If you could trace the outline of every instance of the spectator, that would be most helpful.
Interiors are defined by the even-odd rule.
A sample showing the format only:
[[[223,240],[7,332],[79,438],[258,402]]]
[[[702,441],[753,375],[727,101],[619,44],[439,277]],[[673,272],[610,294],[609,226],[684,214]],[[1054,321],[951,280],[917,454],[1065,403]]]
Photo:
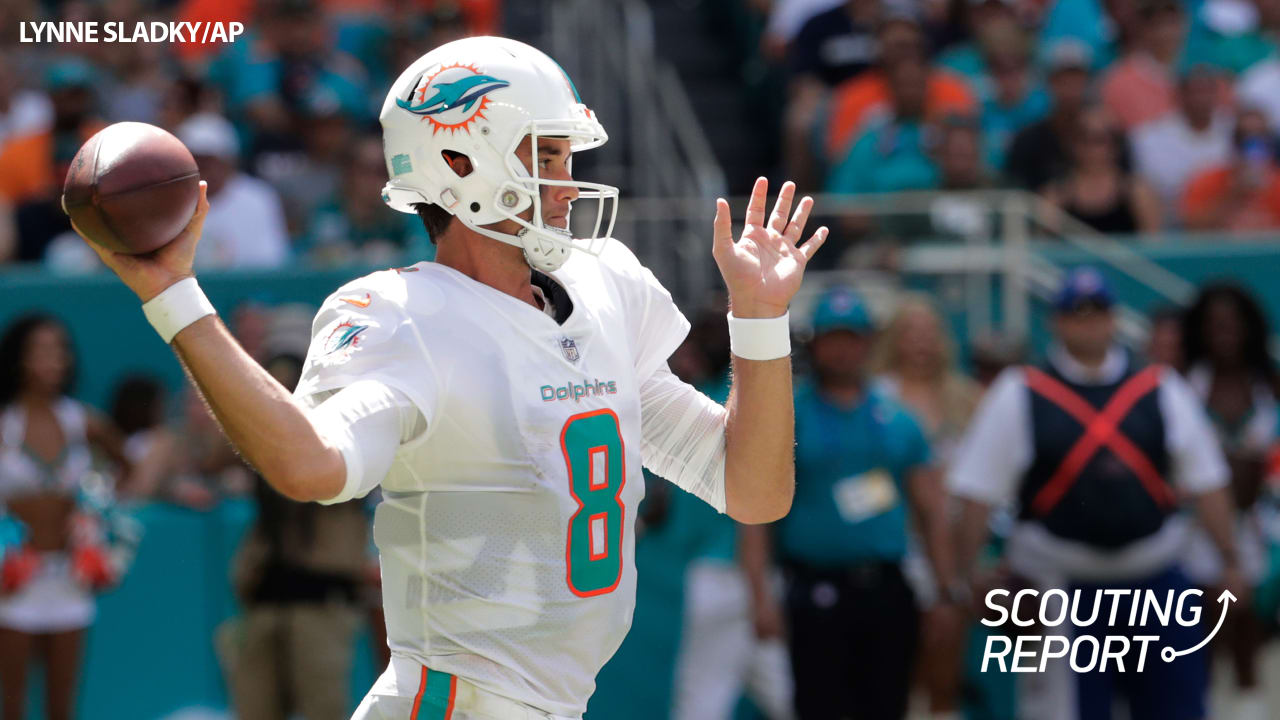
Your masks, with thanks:
[[[1217,105],[1217,73],[1206,66],[1197,66],[1182,75],[1178,88],[1178,106],[1176,110],[1137,128],[1131,134],[1135,173],[1152,187],[1159,198],[1165,219],[1176,222],[1179,202],[1188,181],[1200,171],[1225,163],[1230,155],[1232,119],[1229,111]]]
[[[1268,119],[1273,134],[1280,134],[1280,56],[1270,56],[1256,64],[1239,76],[1236,88],[1237,99],[1242,107],[1255,108],[1263,112]],[[1267,5],[1274,6],[1280,15],[1280,0],[1268,0]]]
[[[877,0],[847,0],[838,6],[816,14],[803,23],[788,48],[788,67],[794,89],[800,83],[831,88],[869,68],[877,59],[877,43],[875,32],[880,10]]]
[[[1017,132],[1008,150],[1005,161],[1005,173],[1014,185],[1032,191],[1040,191],[1053,179],[1062,175],[1067,171],[1072,143],[1078,129],[1079,117],[1085,105],[1089,82],[1089,69],[1092,56],[1087,46],[1071,40],[1061,40],[1049,48],[1047,55],[1048,84],[1051,98],[1051,109],[1048,117]]]
[[[94,71],[87,63],[77,58],[68,58],[54,63],[47,72],[44,85],[50,96],[53,111],[52,126],[46,129],[38,127],[31,133],[11,136],[0,150],[0,195],[15,204],[50,198],[58,192],[74,154],[85,141],[104,126],[95,116]]]
[[[944,120],[937,129],[938,140],[934,155],[938,169],[940,189],[960,191],[981,189],[992,186],[992,179],[984,162],[981,138],[976,120],[962,116],[952,116]]]
[[[924,122],[928,74],[927,66],[921,60],[904,60],[895,64],[886,74],[891,104],[891,115],[874,124],[859,137],[846,156],[834,169],[826,187],[827,192],[858,194],[935,188],[938,184],[938,170],[930,155],[928,131]]]
[[[988,537],[990,511],[1018,500],[1019,515],[1006,544],[1007,563],[1019,582],[1044,592],[1052,587],[1077,598],[1068,630],[1077,636],[1160,634],[1160,642],[1178,648],[1195,646],[1206,633],[1201,625],[1131,623],[1082,625],[1074,618],[1128,617],[1133,598],[1151,590],[1159,597],[1192,589],[1179,567],[1188,521],[1180,511],[1180,496],[1192,499],[1226,561],[1224,584],[1240,597],[1245,591],[1238,567],[1227,484],[1228,470],[1200,404],[1180,375],[1159,366],[1143,366],[1114,342],[1113,294],[1098,271],[1080,267],[1070,273],[1054,301],[1053,342],[1044,366],[1007,369],[991,387],[965,437],[949,474],[951,492],[961,500],[962,512],[957,542],[960,572],[967,573]],[[1147,663],[1140,682],[1119,682],[1115,668],[1076,673],[1064,662],[1048,660],[1040,717],[1109,718],[1116,694],[1126,693],[1132,717],[1192,720],[1206,717],[1207,665],[1205,653],[1192,653],[1167,662]],[[1032,708],[1033,698],[1022,697],[1021,707]],[[1115,587],[1126,595],[1103,594]],[[1106,431],[1094,417],[1106,417]],[[1058,612],[1051,602],[1042,612]]]
[[[222,117],[211,114],[197,114],[177,128],[176,134],[194,154],[203,179],[207,181],[210,206],[196,254],[196,266],[206,268],[278,267],[288,259],[289,248],[283,211],[277,194],[267,183],[238,171],[239,144],[234,128]]]
[[[171,479],[178,453],[175,436],[165,425],[164,390],[160,383],[150,375],[130,375],[120,381],[113,390],[110,413],[112,420],[124,436],[124,453],[134,469],[130,486],[120,488],[120,496],[141,499],[156,497]]]
[[[805,24],[815,16],[845,3],[846,0],[777,0],[769,4],[768,16],[762,39],[762,48],[766,57],[772,60],[777,60],[785,57],[787,50]]]
[[[1267,457],[1280,434],[1280,406],[1277,402],[1280,378],[1267,346],[1271,336],[1263,311],[1253,297],[1236,285],[1215,284],[1204,287],[1184,317],[1184,333],[1188,365],[1187,382],[1204,404],[1227,459],[1237,518],[1235,541],[1246,581],[1254,588],[1262,581],[1267,563],[1259,501],[1263,489]],[[1272,718],[1259,679],[1258,657],[1265,632],[1249,597],[1242,597],[1225,622],[1219,644],[1229,648],[1238,692],[1236,718]],[[1196,531],[1184,565],[1189,576],[1216,598],[1224,584],[1223,567],[1205,530]]]
[[[230,116],[248,120],[252,142],[251,162],[261,150],[297,146],[297,138],[302,128],[298,121],[310,93],[318,87],[327,87],[336,94],[346,112],[362,120],[373,114],[365,99],[366,73],[355,59],[331,48],[327,15],[317,8],[316,0],[270,0],[259,6],[261,18],[255,29],[260,33],[228,47],[210,69],[210,75],[223,90]]]
[[[170,56],[166,43],[104,43],[100,46],[105,62],[103,66],[108,69],[105,86],[101,88],[104,115],[109,122],[130,121],[156,123],[160,115],[160,108],[167,90],[173,81],[173,67],[168,60]],[[144,22],[150,19],[143,11],[142,3],[124,3],[113,7],[111,20],[124,23],[124,27],[132,27],[135,22]]]
[[[953,454],[981,395],[981,388],[959,370],[954,343],[942,316],[929,296],[911,293],[899,299],[896,311],[874,346],[869,365],[878,389],[899,400],[914,413],[924,431],[939,465],[945,467]]]
[[[66,395],[74,375],[74,358],[63,323],[44,315],[28,315],[12,323],[0,339],[0,514],[7,537],[15,534],[19,541],[3,548],[3,581],[0,585],[0,685],[4,718],[25,718],[28,670],[38,657],[43,664],[46,718],[64,720],[73,717],[85,631],[93,622],[96,611],[94,593],[119,580],[101,542],[74,531],[92,521],[82,500],[97,476],[92,450],[104,452],[126,477],[128,469],[119,432],[107,419]]]
[[[1111,110],[1125,131],[1161,117],[1175,108],[1175,62],[1179,59],[1186,33],[1186,19],[1180,3],[1175,0],[1140,0],[1138,33],[1133,46],[1129,48],[1124,56],[1111,66],[1101,79],[1100,92],[1104,104]]]
[[[874,30],[879,19],[880,0],[846,0],[828,11],[819,13],[803,24],[788,49],[787,105],[783,125],[784,156],[789,164],[788,173],[801,189],[816,186],[822,166],[816,162],[813,137],[819,116],[832,88],[868,68],[880,53],[881,57],[893,48],[878,42]]]
[[[334,505],[294,502],[278,494],[258,476],[254,492],[258,507],[257,519],[245,537],[234,562],[233,577],[237,595],[244,608],[239,645],[232,650],[230,689],[237,715],[246,718],[287,718],[296,714],[308,720],[338,720],[348,717],[354,644],[360,617],[360,592],[367,567],[370,525],[362,499]],[[303,360],[302,354],[281,354],[267,361],[268,372],[290,390],[300,378]],[[304,349],[308,338],[304,328],[300,347]]]
[[[398,213],[387,207],[381,200],[381,190],[388,178],[380,139],[367,136],[349,149],[344,160],[342,189],[316,210],[310,221],[301,249],[312,263],[324,265],[341,265],[356,262],[367,264],[390,264],[431,260],[434,256],[434,247],[427,237],[422,222],[417,216]]]
[[[963,3],[965,20],[969,36],[967,40],[949,47],[937,57],[937,65],[952,71],[975,83],[990,71],[988,65],[993,45],[1000,45],[1006,42],[1005,38],[1012,32],[1018,32],[1018,22],[1014,12],[1014,0],[967,0]]]
[[[1158,198],[1145,181],[1130,174],[1120,164],[1122,138],[1113,126],[1105,109],[1095,107],[1081,114],[1078,132],[1072,144],[1071,161],[1067,174],[1059,180],[1051,182],[1043,192],[1047,200],[1099,232],[1126,234],[1155,232],[1160,228],[1161,216]]]
[[[786,604],[798,717],[802,720],[844,717],[904,718],[915,660],[919,618],[913,593],[903,574],[902,563],[907,547],[907,511],[917,517],[944,604],[952,599],[950,550],[945,537],[944,499],[925,436],[913,417],[897,402],[869,384],[865,369],[873,325],[861,300],[849,290],[836,288],[823,295],[815,311],[810,351],[815,382],[796,393],[796,493],[791,512],[775,525],[773,542],[789,580]],[[776,616],[766,589],[769,528],[743,525],[743,549],[760,617]]]
[[[1030,65],[1030,50],[1025,33],[1014,24],[1002,24],[988,34],[984,65],[986,73],[975,79],[980,104],[984,151],[987,163],[992,167],[1003,167],[1006,154],[1017,132],[1044,118],[1050,110],[1050,98],[1041,81]]]
[[[1207,169],[1193,176],[1187,185],[1182,200],[1182,215],[1184,224],[1188,229],[1245,231],[1270,229],[1280,227],[1280,178],[1274,158],[1275,144],[1264,115],[1257,110],[1245,109],[1238,114],[1232,137],[1232,153],[1225,165]]]
[[[977,404],[982,389],[961,372],[956,363],[954,344],[945,326],[945,321],[928,296],[912,294],[901,298],[895,313],[874,347],[870,363],[877,387],[888,396],[898,400],[914,413],[934,452],[937,465],[945,470]],[[939,589],[935,586],[925,558],[920,552],[918,533],[913,532],[904,566],[922,610],[921,675],[929,697],[931,712],[937,716],[949,712],[958,712],[960,697],[961,638],[956,635],[948,611],[938,612]]]
[[[870,128],[886,117],[893,115],[894,101],[890,77],[901,63],[925,64],[926,78],[923,85],[922,112],[931,118],[939,118],[951,114],[974,114],[977,109],[977,103],[967,83],[961,78],[949,72],[929,68],[927,64],[926,39],[915,15],[900,8],[886,10],[877,32],[880,44],[880,53],[876,67],[843,83],[834,89],[826,119],[825,151],[835,164],[847,155],[850,146]]]
[[[1145,354],[1148,362],[1169,366],[1181,373],[1186,370],[1183,330],[1183,311],[1176,307],[1169,306],[1155,309],[1150,315],[1150,330]]]
[[[343,191],[345,157],[350,154],[355,139],[350,118],[343,112],[336,94],[326,87],[316,86],[308,95],[299,116],[301,146],[295,149],[282,147],[276,152],[259,155],[257,167],[261,175],[278,193],[284,208],[289,237],[298,239],[306,230],[307,224],[320,207]],[[375,197],[381,194],[380,185],[374,192]]]
[[[22,79],[18,73],[13,53],[2,53],[0,57],[0,148],[11,138],[46,132],[53,123],[53,108],[49,97],[42,91],[22,88]]]
[[[987,189],[993,185],[993,178],[983,162],[980,131],[976,119],[954,116],[946,119],[937,130],[937,146],[933,155],[939,171],[939,189],[960,192]],[[899,234],[906,237],[930,233],[941,237],[989,238],[995,230],[997,219],[988,200],[963,194],[948,193],[938,197],[931,202],[926,223],[906,218],[898,219],[895,224],[904,225]],[[920,227],[908,227],[913,224]]]
[[[157,112],[156,124],[172,132],[189,117],[214,106],[212,92],[203,79],[185,74],[176,78],[164,91]]]
[[[42,258],[48,245],[57,235],[72,230],[59,202],[61,186],[74,155],[85,141],[104,126],[95,116],[94,71],[86,62],[77,58],[68,58],[52,64],[46,73],[45,86],[49,92],[53,108],[53,122],[48,129],[10,138],[0,149],[0,200],[13,205],[17,242],[15,257],[19,261],[34,261]]]

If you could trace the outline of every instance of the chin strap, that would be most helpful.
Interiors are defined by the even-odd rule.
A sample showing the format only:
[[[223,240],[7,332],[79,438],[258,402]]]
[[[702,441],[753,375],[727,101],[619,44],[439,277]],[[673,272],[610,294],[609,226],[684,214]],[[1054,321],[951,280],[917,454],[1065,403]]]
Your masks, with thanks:
[[[468,228],[482,235],[522,249],[527,263],[532,267],[543,272],[552,272],[560,268],[569,257],[570,249],[567,245],[561,245],[549,239],[541,237],[528,227],[524,227],[516,234],[509,234],[476,225],[459,217]],[[560,236],[567,244],[572,236],[568,231],[557,228],[542,228],[543,230]]]

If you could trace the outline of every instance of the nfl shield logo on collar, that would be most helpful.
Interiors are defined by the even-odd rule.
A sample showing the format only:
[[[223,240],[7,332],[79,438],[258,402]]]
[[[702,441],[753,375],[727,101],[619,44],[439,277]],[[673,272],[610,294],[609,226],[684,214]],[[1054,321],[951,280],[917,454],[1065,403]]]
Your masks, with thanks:
[[[579,353],[575,342],[572,338],[564,337],[560,341],[560,346],[565,357],[570,363],[576,363],[579,358]]]

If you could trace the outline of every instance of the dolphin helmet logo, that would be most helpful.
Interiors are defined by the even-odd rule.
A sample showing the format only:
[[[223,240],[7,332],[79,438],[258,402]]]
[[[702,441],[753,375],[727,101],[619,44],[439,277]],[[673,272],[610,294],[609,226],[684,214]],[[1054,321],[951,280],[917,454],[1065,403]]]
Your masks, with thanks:
[[[423,73],[414,83],[407,96],[396,100],[397,106],[431,123],[433,135],[441,130],[455,132],[468,130],[469,125],[484,117],[484,112],[489,102],[488,93],[510,86],[508,82],[483,73],[475,66],[459,64],[441,66],[431,74]]]

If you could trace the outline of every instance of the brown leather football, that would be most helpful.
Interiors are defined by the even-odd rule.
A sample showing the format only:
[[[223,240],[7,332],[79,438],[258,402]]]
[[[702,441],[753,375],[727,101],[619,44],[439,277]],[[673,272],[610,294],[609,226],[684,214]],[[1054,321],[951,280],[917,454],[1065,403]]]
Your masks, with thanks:
[[[160,248],[175,238],[193,217],[198,204],[200,176],[195,160],[182,142],[162,128],[140,122],[120,122],[104,128],[82,146],[72,161],[64,186],[62,206],[80,232],[101,247],[127,254],[144,254]]]

